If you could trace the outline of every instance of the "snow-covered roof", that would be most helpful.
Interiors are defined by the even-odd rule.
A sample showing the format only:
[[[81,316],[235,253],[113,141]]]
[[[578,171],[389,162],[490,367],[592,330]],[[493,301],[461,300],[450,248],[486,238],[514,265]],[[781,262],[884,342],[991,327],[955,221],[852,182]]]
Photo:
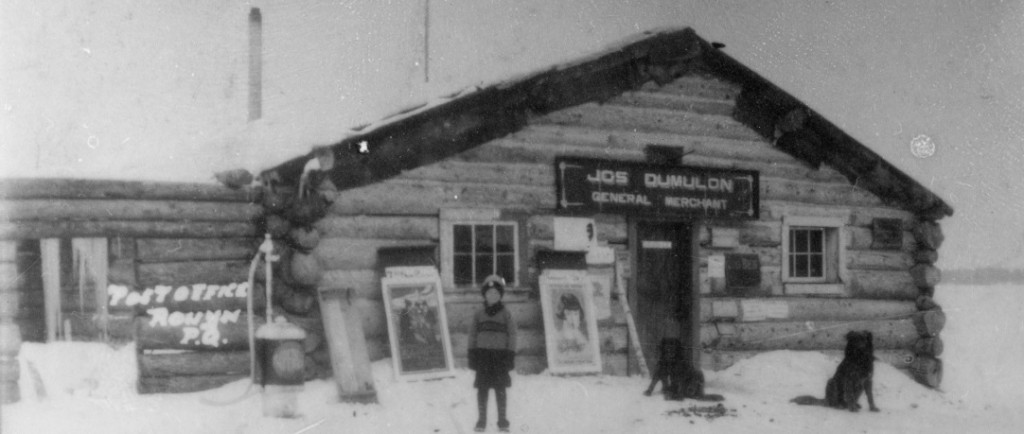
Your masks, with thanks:
[[[700,37],[690,28],[646,32],[598,53],[547,69],[486,86],[461,91],[430,102],[404,109],[373,124],[362,126],[337,142],[286,162],[265,172],[287,183],[295,183],[307,162],[318,156],[331,156],[326,175],[339,190],[375,183],[423,165],[435,162],[522,129],[531,117],[594,101],[601,101],[638,88],[652,80],[663,85],[691,71],[709,72],[743,87],[733,116],[769,140],[775,140],[778,126],[788,114],[802,113],[800,127],[821,139],[821,144],[811,149],[783,149],[798,158],[815,163],[823,161],[843,174],[851,182],[891,202],[912,210],[925,218],[937,219],[952,215],[953,209],[936,195],[798,100]]]

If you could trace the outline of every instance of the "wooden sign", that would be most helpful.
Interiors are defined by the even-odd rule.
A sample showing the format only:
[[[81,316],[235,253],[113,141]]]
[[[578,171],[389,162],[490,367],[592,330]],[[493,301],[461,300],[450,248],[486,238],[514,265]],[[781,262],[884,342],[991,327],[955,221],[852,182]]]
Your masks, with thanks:
[[[725,272],[726,286],[727,290],[735,295],[744,295],[759,289],[761,282],[761,276],[759,256],[755,254],[725,254]]]
[[[590,213],[612,213],[638,215],[661,215],[754,220],[759,219],[759,173],[755,171],[669,165],[656,165],[610,160],[558,157],[555,163],[558,208],[569,212]]]
[[[903,229],[902,220],[893,218],[876,218],[872,220],[872,243],[871,248],[878,250],[893,250],[902,248],[903,240]]]

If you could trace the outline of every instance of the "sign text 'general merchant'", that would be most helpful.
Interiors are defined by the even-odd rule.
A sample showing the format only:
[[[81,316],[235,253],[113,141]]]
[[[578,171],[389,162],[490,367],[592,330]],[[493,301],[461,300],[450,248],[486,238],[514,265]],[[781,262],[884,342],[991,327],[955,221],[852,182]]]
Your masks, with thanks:
[[[632,214],[637,215],[679,215],[703,218],[757,219],[759,215],[759,173],[754,171],[683,166],[668,166],[595,159],[560,157],[555,160],[558,208],[575,212]]]

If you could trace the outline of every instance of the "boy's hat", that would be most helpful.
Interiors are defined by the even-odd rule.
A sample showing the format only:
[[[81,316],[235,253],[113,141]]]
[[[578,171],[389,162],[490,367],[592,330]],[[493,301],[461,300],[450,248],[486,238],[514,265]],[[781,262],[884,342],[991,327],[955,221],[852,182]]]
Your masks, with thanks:
[[[484,279],[481,288],[481,294],[486,293],[487,289],[494,288],[498,290],[500,295],[504,296],[505,282],[503,277],[493,274]]]

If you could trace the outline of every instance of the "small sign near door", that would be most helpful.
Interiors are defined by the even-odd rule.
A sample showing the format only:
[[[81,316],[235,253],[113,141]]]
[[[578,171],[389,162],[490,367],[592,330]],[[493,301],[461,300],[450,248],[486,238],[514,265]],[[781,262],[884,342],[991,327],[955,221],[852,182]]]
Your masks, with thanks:
[[[725,254],[725,271],[726,287],[729,292],[734,295],[748,295],[759,290],[761,282],[760,260],[758,254]]]
[[[641,247],[645,249],[672,249],[672,241],[650,240],[641,240]]]

